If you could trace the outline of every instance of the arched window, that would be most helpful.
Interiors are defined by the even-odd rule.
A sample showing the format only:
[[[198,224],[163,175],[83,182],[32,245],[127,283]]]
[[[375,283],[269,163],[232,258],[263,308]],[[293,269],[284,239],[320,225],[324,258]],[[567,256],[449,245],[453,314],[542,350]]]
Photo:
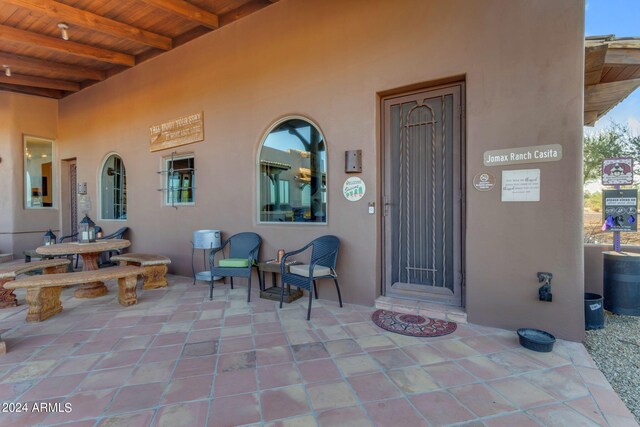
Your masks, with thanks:
[[[120,156],[116,154],[111,154],[106,159],[103,165],[100,177],[101,220],[127,220],[127,214],[126,174],[124,165]]]
[[[326,144],[323,136],[316,126],[304,118],[287,118],[274,125],[266,135],[260,148],[258,169],[259,183],[259,222],[288,222],[327,223],[327,187]]]

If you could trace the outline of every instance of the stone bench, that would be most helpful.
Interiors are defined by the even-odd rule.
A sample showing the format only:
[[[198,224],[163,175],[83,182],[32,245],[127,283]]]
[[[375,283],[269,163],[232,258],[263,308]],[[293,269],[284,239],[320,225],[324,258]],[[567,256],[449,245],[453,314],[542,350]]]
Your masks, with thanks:
[[[128,253],[110,257],[112,261],[118,261],[121,266],[133,265],[143,267],[144,269],[143,278],[144,276],[143,289],[146,290],[167,287],[166,274],[168,270],[167,266],[172,261],[167,257],[160,255],[140,253]]]
[[[26,263],[20,262],[16,262],[4,263],[0,265],[0,308],[12,307],[18,305],[16,297],[12,289],[8,289],[5,285],[9,282],[14,281],[18,275],[36,271],[41,271],[45,274],[57,273],[61,273],[65,272],[70,261],[66,259],[49,259]]]
[[[29,306],[26,321],[31,322],[37,322],[42,321],[62,311],[63,309],[60,298],[62,288],[69,285],[117,279],[119,290],[118,299],[120,304],[124,306],[132,305],[137,303],[137,296],[136,292],[137,278],[145,270],[141,267],[127,266],[119,266],[96,270],[67,273],[61,273],[53,275],[33,276],[18,279],[4,285],[8,289],[26,289],[26,299]]]

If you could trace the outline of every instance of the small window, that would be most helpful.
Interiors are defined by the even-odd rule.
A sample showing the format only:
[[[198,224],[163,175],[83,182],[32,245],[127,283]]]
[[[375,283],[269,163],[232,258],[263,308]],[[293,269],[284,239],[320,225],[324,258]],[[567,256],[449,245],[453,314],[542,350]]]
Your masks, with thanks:
[[[29,136],[25,136],[24,138],[25,204],[25,208],[45,208],[54,206],[54,191],[53,193],[54,166],[55,162],[53,156],[54,152],[53,141]]]
[[[193,153],[188,155],[174,156],[164,159],[164,163],[163,172],[166,176],[164,185],[165,187],[165,197],[164,204],[168,206],[193,205],[195,201],[195,185],[194,181],[195,175],[195,161]]]
[[[309,121],[299,118],[291,118],[278,123],[266,136],[261,147],[259,159],[259,221],[264,222],[286,222],[327,223],[326,195],[326,181],[327,177],[326,160],[326,145],[321,132]]]
[[[101,192],[100,196],[101,206],[101,219],[106,220],[127,220],[127,197],[126,174],[125,168],[121,157],[115,154],[108,156],[102,167],[100,188]]]

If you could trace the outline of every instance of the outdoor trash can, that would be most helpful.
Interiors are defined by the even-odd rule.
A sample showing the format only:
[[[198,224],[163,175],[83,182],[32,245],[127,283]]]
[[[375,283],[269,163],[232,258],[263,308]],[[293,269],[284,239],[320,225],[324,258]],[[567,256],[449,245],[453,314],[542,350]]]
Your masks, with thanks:
[[[624,252],[604,252],[604,273],[603,277],[604,299],[604,308],[612,313],[621,315],[640,316],[640,254]]]
[[[603,296],[593,293],[585,293],[584,295],[585,329],[587,330],[604,328],[604,319]]]

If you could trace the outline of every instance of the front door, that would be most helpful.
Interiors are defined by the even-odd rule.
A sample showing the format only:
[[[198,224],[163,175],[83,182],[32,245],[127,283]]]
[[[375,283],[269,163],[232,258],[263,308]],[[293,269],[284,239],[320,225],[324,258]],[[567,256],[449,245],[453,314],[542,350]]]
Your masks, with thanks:
[[[384,159],[384,265],[385,295],[437,302],[452,305],[462,305],[462,190],[463,158],[462,145],[462,83],[425,91],[415,92],[382,99]]]

